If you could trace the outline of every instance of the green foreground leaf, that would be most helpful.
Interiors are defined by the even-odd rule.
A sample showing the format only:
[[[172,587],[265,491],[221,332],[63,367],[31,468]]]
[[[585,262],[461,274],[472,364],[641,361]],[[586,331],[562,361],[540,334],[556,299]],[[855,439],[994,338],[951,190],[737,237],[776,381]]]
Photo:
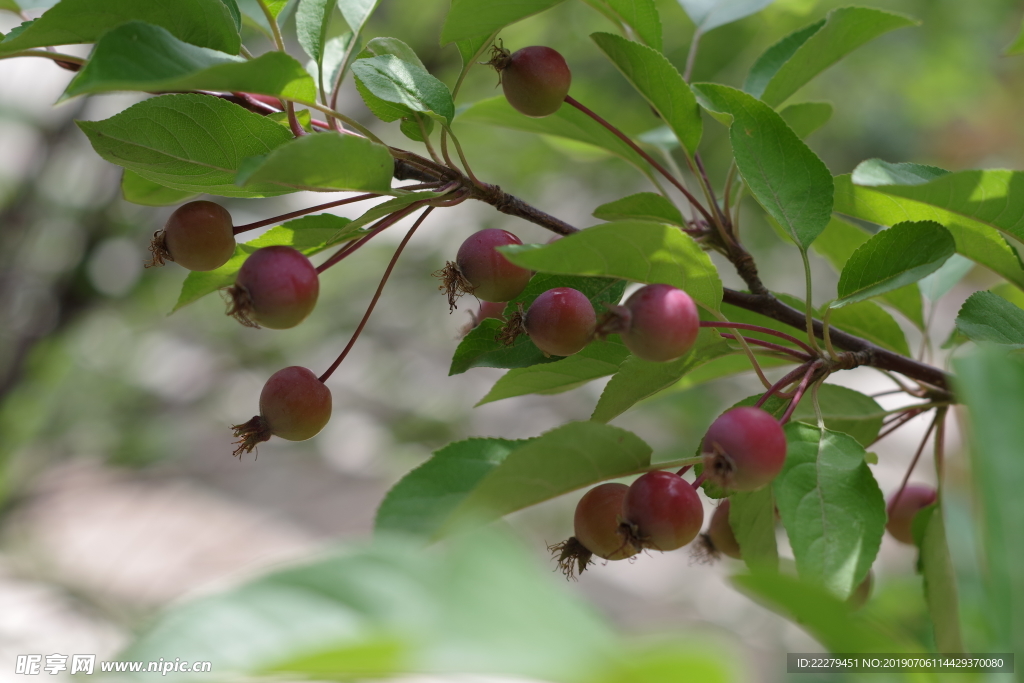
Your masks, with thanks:
[[[992,292],[982,291],[971,295],[962,306],[956,320],[956,327],[959,332],[975,342],[987,342],[1019,348],[1024,348],[1024,311],[1012,303]]]

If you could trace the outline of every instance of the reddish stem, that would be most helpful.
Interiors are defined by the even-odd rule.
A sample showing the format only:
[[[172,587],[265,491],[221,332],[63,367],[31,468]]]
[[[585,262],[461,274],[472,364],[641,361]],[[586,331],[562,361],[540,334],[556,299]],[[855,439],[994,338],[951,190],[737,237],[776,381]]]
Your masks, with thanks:
[[[889,509],[895,508],[907,485],[910,477],[918,462],[928,440],[939,419],[938,412],[930,424],[906,472],[899,489],[889,504]]]
[[[307,133],[302,127],[297,118],[295,111],[294,104],[290,101],[286,103],[286,110],[290,128],[293,134],[297,138],[306,135]]]
[[[350,255],[382,231],[425,205],[426,199],[414,203],[405,208],[388,215],[379,220],[365,236],[340,248],[336,253],[316,268],[317,272],[321,273]]]
[[[326,203],[291,212],[245,225],[233,227],[233,234],[236,235],[251,230],[282,222],[297,217],[326,210],[326,209],[357,202],[382,196],[376,193],[369,193],[349,198]]]
[[[911,409],[902,415],[897,419],[890,422],[891,427],[880,433],[872,443],[873,444],[895,431],[920,414],[921,410],[919,409]]]
[[[348,343],[340,355],[318,380],[325,382],[342,362],[348,354],[364,328],[368,320],[399,257],[414,233],[434,208],[428,206],[407,233],[400,244],[388,265],[377,289],[363,317]]]
[[[747,343],[759,346],[779,352],[788,354],[800,360],[805,361],[814,360],[811,356],[781,345],[754,338],[746,337],[742,337],[729,333],[719,333],[723,337],[729,339],[737,340],[741,338]]]
[[[779,422],[783,425],[787,423],[806,391],[809,385],[815,370],[819,367],[819,363],[813,363],[807,369],[802,380],[793,397],[793,398]]]
[[[610,131],[634,150],[670,182],[686,197],[693,207],[701,213],[711,225],[716,221],[703,205],[676,178],[627,136],[600,116],[567,94],[564,101],[582,112]]]
[[[707,476],[707,472],[703,471],[695,480],[692,484],[694,490],[698,489],[705,480]]]
[[[817,355],[812,348],[800,340],[790,335],[770,328],[749,324],[728,322],[708,321],[700,321],[700,327],[725,328],[731,328],[749,330],[771,335],[784,339],[793,343],[805,350],[812,357],[816,357]]]
[[[760,408],[773,395],[778,394],[782,396],[781,390],[793,382],[803,374],[807,372],[812,363],[805,363],[784,376],[774,384],[759,398],[753,407]]]
[[[679,476],[681,476],[691,469],[692,465],[686,465],[679,469],[676,474]]]

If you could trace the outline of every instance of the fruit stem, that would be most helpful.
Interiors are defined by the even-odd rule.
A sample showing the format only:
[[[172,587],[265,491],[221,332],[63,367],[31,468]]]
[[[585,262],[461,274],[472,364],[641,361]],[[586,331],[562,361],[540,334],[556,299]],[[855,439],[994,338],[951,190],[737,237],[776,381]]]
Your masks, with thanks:
[[[872,443],[873,444],[900,428],[910,420],[920,414],[922,410],[914,408],[907,411],[902,415],[886,424],[887,429],[880,433]]]
[[[379,220],[364,237],[344,246],[328,259],[316,268],[317,274],[321,273],[350,255],[382,231],[425,205],[425,200],[414,203]]]
[[[700,475],[696,477],[696,478],[692,484],[693,489],[697,490],[705,480],[707,476],[707,472],[703,471]]]
[[[938,411],[936,415],[932,420],[904,476],[899,489],[889,504],[889,509],[895,508],[907,485],[910,477],[918,462],[928,440],[940,417],[940,413]]]
[[[816,357],[817,355],[812,348],[800,340],[788,334],[766,327],[749,324],[739,323],[735,323],[727,321],[720,322],[712,321],[700,321],[700,327],[718,327],[742,329],[776,336],[791,342],[804,349],[809,355]]]
[[[742,340],[746,342],[782,353],[788,354],[802,361],[806,361],[813,360],[811,356],[800,352],[794,349],[770,342],[754,338],[742,336]],[[741,338],[736,335],[731,333],[719,333],[724,338],[738,340]]]
[[[807,369],[802,380],[785,412],[778,422],[782,425],[786,424],[792,415],[800,401],[803,397],[810,383],[812,377],[815,372],[821,365],[821,361],[814,361]]]
[[[286,221],[296,217],[318,212],[334,207],[357,202],[382,196],[376,193],[368,193],[344,199],[326,203],[291,212],[270,218],[233,228],[233,234],[236,235],[251,230]]]
[[[798,379],[801,375],[805,374],[813,362],[809,362],[803,364],[795,369],[788,373],[770,387],[758,400],[753,406],[760,409],[766,401],[772,396],[777,394],[784,397],[790,397],[793,395],[784,395],[781,391],[782,389]]]
[[[683,475],[692,468],[692,465],[686,465],[682,467],[675,473],[679,476]]]
[[[432,212],[433,208],[428,206],[409,230],[396,250],[383,275],[379,285],[363,317],[345,348],[334,362],[319,378],[320,382],[325,382],[342,362],[348,354],[364,328],[382,292],[384,287],[402,252],[412,236],[428,215]]]
[[[286,111],[290,128],[294,136],[298,138],[308,134],[302,127],[297,118],[295,111],[294,103],[290,101],[285,103]]]
[[[696,210],[700,212],[710,224],[715,224],[714,218],[692,193],[687,190],[684,185],[661,165],[621,131],[591,110],[567,94],[564,101],[587,115],[610,131],[628,145],[660,173],[682,193]]]

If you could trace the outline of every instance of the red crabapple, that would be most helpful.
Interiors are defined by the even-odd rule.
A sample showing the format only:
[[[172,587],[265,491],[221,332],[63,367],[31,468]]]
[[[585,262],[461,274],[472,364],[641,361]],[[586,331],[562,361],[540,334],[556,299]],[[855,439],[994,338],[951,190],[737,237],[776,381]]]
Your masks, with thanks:
[[[623,501],[629,489],[627,485],[619,483],[605,483],[591,489],[582,497],[577,505],[574,516],[574,533],[579,542],[591,552],[602,559],[613,560],[625,559],[636,554],[637,549],[631,545],[620,531]]]
[[[233,454],[240,456],[242,452],[251,452],[258,443],[268,440],[272,435],[291,441],[307,440],[320,432],[330,419],[332,408],[332,399],[330,391],[310,370],[299,366],[291,366],[274,373],[264,386],[260,396],[260,414],[245,423],[233,426],[234,435],[239,438],[238,447]]]
[[[244,263],[238,273],[234,286],[227,290],[232,302],[228,313],[247,326],[280,329],[294,327],[307,317],[315,306],[319,291],[319,283],[317,271],[306,256],[291,247],[285,246],[270,246],[255,251]]]
[[[728,491],[752,491],[760,488],[775,478],[781,470],[785,460],[787,445],[782,427],[774,417],[765,411],[755,407],[739,407],[727,411],[713,422],[703,439],[704,470],[712,481]]]
[[[935,489],[926,485],[915,484],[906,486],[898,497],[894,496],[887,505],[887,511],[888,519],[885,527],[895,539],[903,543],[913,545],[912,523],[915,516],[920,510],[934,503],[938,497]]]
[[[662,471],[653,471],[640,476],[629,488],[623,502],[623,513],[624,523],[629,530],[628,538],[637,546],[665,551],[675,550],[691,542],[698,534],[703,523],[703,508],[698,495],[692,485],[676,474]]]
[[[544,46],[532,46],[523,48],[511,54],[507,49],[495,46],[492,50],[492,58],[489,63],[499,72],[503,91],[509,104],[518,111],[530,117],[544,117],[557,112],[568,93],[571,82],[571,73],[563,57],[554,49]]]
[[[163,229],[155,234],[150,246],[153,257],[147,265],[152,266],[162,265],[165,259],[173,261],[192,271],[210,271],[224,265],[234,253],[236,246],[231,215],[228,211],[218,204],[208,201],[194,201],[182,205],[172,213],[166,222]]]
[[[478,231],[465,240],[458,250],[455,262],[448,262],[445,267],[434,274],[442,280],[441,289],[446,292],[451,309],[455,309],[455,301],[464,293],[472,294],[481,301],[492,302],[507,302],[519,295],[525,288],[533,273],[510,262],[495,247],[523,244],[518,237],[507,231],[493,228]]]
[[[526,312],[523,322],[524,329],[536,346],[546,354],[556,356],[569,356],[583,349],[593,337],[596,324],[596,314],[590,300],[581,292],[572,288],[563,287],[549,290],[537,297]]]
[[[624,303],[625,315],[629,318],[627,329],[621,333],[622,342],[635,355],[643,360],[663,362],[681,357],[693,346],[699,332],[699,317],[695,303],[686,292],[666,284],[651,284],[638,290]]]

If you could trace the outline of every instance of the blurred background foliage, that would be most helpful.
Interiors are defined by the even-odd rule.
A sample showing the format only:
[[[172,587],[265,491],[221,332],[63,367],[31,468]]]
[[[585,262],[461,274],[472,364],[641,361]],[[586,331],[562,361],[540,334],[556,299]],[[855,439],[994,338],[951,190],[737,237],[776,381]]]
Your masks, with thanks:
[[[258,460],[232,460],[229,426],[253,415],[264,379],[285,364],[324,368],[356,326],[402,231],[392,231],[325,276],[317,309],[302,326],[285,332],[246,329],[225,318],[223,303],[214,295],[169,316],[185,273],[179,268],[143,269],[148,241],[172,209],[131,205],[120,199],[120,171],[97,158],[72,120],[107,118],[136,100],[120,94],[52,106],[71,75],[43,59],[0,61],[0,471],[0,594],[33,581],[67,609],[64,625],[78,622],[112,652],[161,605],[200,587],[308,550],[328,540],[368,535],[376,505],[393,481],[447,442],[469,436],[527,437],[589,414],[602,383],[559,396],[532,396],[471,408],[501,373],[484,368],[448,378],[447,368],[470,303],[451,315],[431,273],[443,265],[466,235],[484,226],[511,229],[526,242],[547,240],[544,231],[477,205],[436,212],[406,251],[362,339],[330,383],[335,402],[333,422],[318,438],[300,444],[274,440],[260,447]],[[1020,109],[1024,60],[999,56],[1021,24],[1019,3],[1008,0],[897,0],[859,3],[913,15],[923,23],[875,39],[809,84],[796,99],[832,101],[836,114],[807,141],[836,175],[871,157],[931,164],[951,169],[1024,166]],[[762,680],[775,680],[756,663],[777,661],[777,653],[818,647],[803,634],[735,594],[724,580],[729,567],[705,567],[667,556],[600,568],[573,587],[627,632],[646,632],[675,626],[704,627],[741,652]],[[651,187],[624,162],[561,140],[455,122],[476,175],[580,227],[594,222],[589,213],[600,204]],[[587,37],[614,27],[586,4],[572,0],[502,31],[506,47],[547,44],[563,52],[573,71],[573,95],[632,135],[656,128],[660,122]],[[779,0],[753,17],[713,30],[702,38],[692,80],[741,85],[751,64],[766,47],[843,3],[827,0]],[[615,421],[653,444],[656,458],[686,457],[718,411],[759,388],[749,375],[666,394]],[[437,38],[448,3],[443,0],[383,0],[364,37],[395,36],[413,46],[429,70],[451,86],[461,66],[455,45],[439,48]],[[926,640],[930,637],[910,549],[884,547],[871,612]],[[796,258],[748,202],[744,208],[744,235],[770,288],[796,294],[803,288]],[[513,515],[512,524],[542,557],[543,545],[571,534],[572,498]],[[682,70],[694,27],[675,0],[659,0],[667,56]],[[223,201],[240,224],[322,201],[308,192],[276,199]],[[879,445],[878,476],[886,492],[896,486],[919,430]],[[943,340],[962,299],[993,280],[977,268],[939,304],[933,338]],[[722,183],[729,152],[724,128],[707,118],[703,148],[710,176]],[[340,106],[394,145],[417,146],[370,116],[348,81]],[[473,69],[459,97],[460,106],[499,94],[492,70]],[[197,550],[187,562],[156,541],[172,524],[184,543],[222,550],[215,560]],[[817,304],[833,297],[836,275],[813,255]],[[90,505],[116,497],[127,491],[124,507],[103,517]],[[855,388],[890,388],[863,369],[848,380]],[[270,47],[260,32],[248,25],[244,39],[254,54]],[[100,553],[103,548],[141,559],[131,569]],[[16,15],[0,12],[3,32],[18,24]],[[726,284],[737,284],[726,263],[721,272]],[[18,648],[0,646],[0,660]]]

